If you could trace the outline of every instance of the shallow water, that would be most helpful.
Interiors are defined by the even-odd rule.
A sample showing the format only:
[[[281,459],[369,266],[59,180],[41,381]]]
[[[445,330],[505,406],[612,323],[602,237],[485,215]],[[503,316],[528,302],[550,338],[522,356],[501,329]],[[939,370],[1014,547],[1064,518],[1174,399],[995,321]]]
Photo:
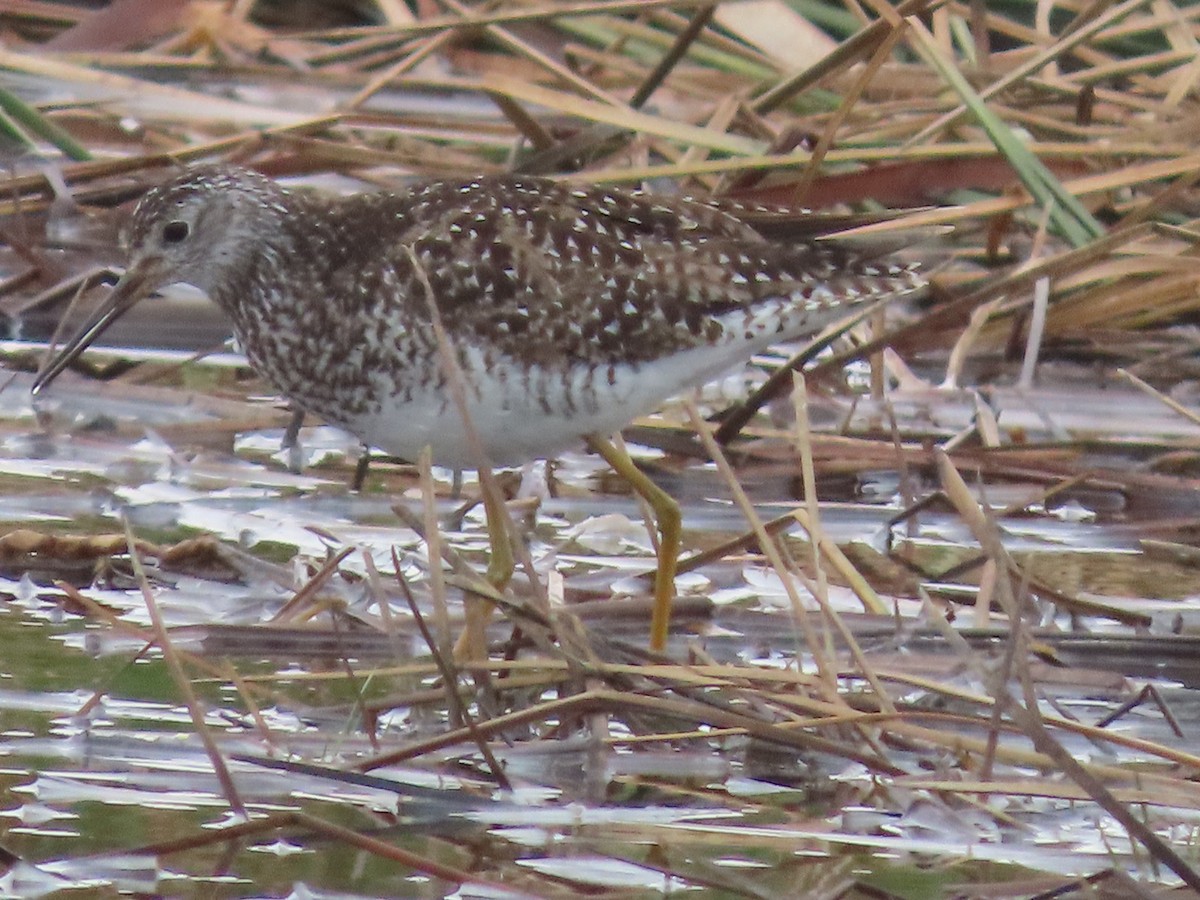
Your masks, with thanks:
[[[175,682],[157,649],[142,653],[152,617],[127,561],[49,546],[41,554],[6,554],[0,583],[3,846],[25,861],[8,871],[5,890],[25,897],[79,885],[175,895],[262,896],[309,892],[364,896],[571,896],[584,888],[640,897],[673,888],[704,896],[787,894],[852,879],[919,897],[978,880],[1093,874],[1113,867],[1168,882],[1111,817],[1064,777],[1016,762],[1029,739],[1007,731],[991,775],[1005,787],[976,793],[974,767],[901,731],[887,745],[890,776],[834,753],[789,747],[710,724],[711,738],[656,713],[568,716],[555,727],[536,718],[489,742],[514,787],[499,789],[476,745],[461,741],[351,779],[353,765],[444,731],[445,705],[426,646],[392,577],[394,553],[428,617],[434,616],[425,543],[391,511],[397,501],[421,509],[414,471],[391,463],[373,466],[362,494],[347,489],[359,448],[335,429],[305,428],[303,473],[289,472],[278,442],[289,416],[227,359],[168,373],[166,386],[102,384],[69,374],[54,385],[35,419],[22,373],[0,395],[0,521],[48,535],[135,535],[160,546],[211,534],[224,549],[215,557],[149,566],[149,582],[162,615],[188,659],[208,728],[253,819],[297,809],[470,875],[472,884],[427,874],[294,821],[236,841],[140,856],[138,848],[236,823]],[[1140,538],[1165,535],[1156,522],[1193,513],[1197,497],[1147,480],[1139,497],[1120,485],[1082,484],[1042,504],[1030,452],[1004,458],[1002,478],[985,454],[972,488],[996,510],[1004,546],[1039,583],[1104,610],[1074,614],[1041,598],[1026,611],[1037,642],[1030,669],[1043,714],[1094,723],[1151,683],[1185,737],[1151,697],[1107,727],[1123,744],[1061,729],[1054,734],[1077,759],[1173,777],[1189,764],[1165,761],[1155,744],[1186,755],[1198,722],[1195,631],[1200,581],[1189,562],[1145,555]],[[976,621],[977,547],[959,515],[943,503],[904,519],[904,494],[931,489],[929,468],[834,464],[838,446],[816,443],[823,501],[821,525],[883,593],[889,615],[864,615],[861,600],[833,573],[828,593],[908,724],[985,740],[987,673],[1002,663],[1008,644],[1000,620]],[[572,453],[552,469],[526,472],[527,489],[554,482],[529,525],[527,546],[541,582],[571,601],[645,595],[652,548],[635,504],[588,456]],[[810,678],[813,645],[782,581],[749,544],[680,578],[680,592],[706,601],[678,619],[670,649],[675,658]],[[646,452],[652,472],[683,502],[688,548],[711,547],[746,530],[728,487],[709,466]],[[785,443],[764,437],[738,472],[764,520],[795,509],[798,475]],[[1193,842],[1199,795],[1186,781],[1151,782],[1119,794],[1144,806],[1156,831],[1185,853]],[[1136,405],[1119,426],[1109,392],[1106,460],[1195,437],[1194,430]],[[593,645],[606,661],[630,660],[623,643],[644,644],[645,610],[620,616],[580,606]],[[915,442],[960,425],[953,396],[894,397],[901,431]],[[489,550],[479,509],[449,523],[460,502],[448,495],[449,473],[438,473],[444,538],[479,568]],[[528,686],[467,695],[478,718],[563,698],[553,677],[532,667]],[[311,621],[272,622],[332,551],[354,547],[319,593]],[[1066,412],[1054,391],[1011,402],[1050,411],[1055,429],[1021,419],[1023,440],[1051,444]],[[922,611],[918,583],[956,620],[973,650],[953,651]],[[121,625],[80,607],[56,582],[75,584]],[[810,549],[795,526],[785,540],[811,578]],[[865,689],[842,654],[844,697]],[[1069,408],[1080,419],[1101,413],[1085,392]],[[272,770],[270,759],[314,764],[318,770]],[[639,736],[649,724],[680,736],[652,741]],[[781,698],[818,696],[795,681]],[[390,605],[391,635],[377,609],[381,596]],[[730,702],[703,690],[688,702]],[[793,588],[807,599],[812,582],[796,577]],[[835,641],[821,624],[817,644]],[[450,585],[451,613],[462,593]]]

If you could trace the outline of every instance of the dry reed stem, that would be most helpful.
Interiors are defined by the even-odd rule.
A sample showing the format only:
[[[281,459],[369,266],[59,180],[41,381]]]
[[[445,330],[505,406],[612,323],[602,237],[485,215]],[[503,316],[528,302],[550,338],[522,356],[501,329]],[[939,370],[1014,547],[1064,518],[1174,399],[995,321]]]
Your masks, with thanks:
[[[126,537],[135,575],[152,623],[155,639],[174,682],[182,696],[189,713],[194,731],[202,743],[213,767],[214,773],[233,812],[243,819],[249,819],[249,814],[244,805],[222,754],[205,720],[205,714],[193,689],[169,635],[168,630],[142,566],[131,527],[126,520]]]

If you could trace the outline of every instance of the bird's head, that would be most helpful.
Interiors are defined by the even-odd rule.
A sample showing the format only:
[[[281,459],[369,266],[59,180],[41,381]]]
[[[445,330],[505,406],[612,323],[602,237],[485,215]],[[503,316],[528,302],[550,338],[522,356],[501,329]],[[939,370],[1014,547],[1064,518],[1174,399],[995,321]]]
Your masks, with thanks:
[[[124,237],[129,263],[120,280],[72,340],[50,361],[34,381],[34,394],[49,383],[121,316],[139,302],[171,285],[189,284],[213,296],[221,285],[236,281],[237,272],[251,266],[262,248],[263,237],[277,234],[287,213],[286,192],[271,180],[253,171],[227,166],[203,166],[187,170],[147,193],[138,204]]]

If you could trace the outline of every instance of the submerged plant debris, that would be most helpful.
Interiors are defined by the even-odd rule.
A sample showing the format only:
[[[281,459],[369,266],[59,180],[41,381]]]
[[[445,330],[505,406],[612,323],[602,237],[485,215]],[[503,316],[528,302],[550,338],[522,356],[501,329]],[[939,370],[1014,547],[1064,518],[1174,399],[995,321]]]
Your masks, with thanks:
[[[2,3],[0,61],[0,295],[7,383],[0,393],[1,893],[33,897],[72,889],[154,895],[642,897],[677,891],[704,897],[1193,896],[1200,887],[1195,827],[1200,818],[1200,433],[1197,233],[1195,7],[1172,4],[627,0],[319,4],[124,0],[107,6]],[[926,266],[929,296],[889,307],[825,348],[782,347],[625,431],[631,453],[683,506],[685,545],[667,654],[646,651],[654,545],[636,500],[599,459],[579,451],[496,479],[524,541],[517,579],[499,596],[482,579],[489,555],[479,478],[373,457],[357,490],[363,447],[311,418],[290,442],[291,412],[227,341],[230,327],[204,298],[186,290],[138,306],[33,404],[28,390],[50,344],[70,334],[124,263],[115,238],[135,199],[181,164],[233,160],[295,185],[345,192],[400,186],[419,176],[516,171],[770,205],[751,223],[777,241],[849,228]],[[487,660],[463,664],[452,653],[466,595],[495,603]]]

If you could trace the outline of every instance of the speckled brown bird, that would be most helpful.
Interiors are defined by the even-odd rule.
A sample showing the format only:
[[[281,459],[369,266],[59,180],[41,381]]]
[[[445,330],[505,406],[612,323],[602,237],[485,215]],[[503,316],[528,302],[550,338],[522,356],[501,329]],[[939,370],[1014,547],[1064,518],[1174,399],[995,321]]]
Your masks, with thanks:
[[[129,307],[169,284],[185,282],[205,291],[230,317],[237,340],[253,366],[297,406],[349,431],[370,445],[411,460],[428,445],[437,464],[472,468],[478,463],[447,384],[430,313],[431,296],[463,372],[469,417],[489,463],[506,464],[550,456],[593,435],[607,435],[687,387],[703,383],[772,343],[809,336],[864,303],[916,290],[922,281],[914,267],[862,258],[834,243],[814,240],[790,245],[770,242],[736,216],[736,208],[607,187],[579,186],[523,175],[427,181],[397,192],[335,197],[287,189],[256,172],[225,166],[191,168],[148,193],[137,206],[129,231],[130,264],[103,306],[36,380],[38,392]]]

